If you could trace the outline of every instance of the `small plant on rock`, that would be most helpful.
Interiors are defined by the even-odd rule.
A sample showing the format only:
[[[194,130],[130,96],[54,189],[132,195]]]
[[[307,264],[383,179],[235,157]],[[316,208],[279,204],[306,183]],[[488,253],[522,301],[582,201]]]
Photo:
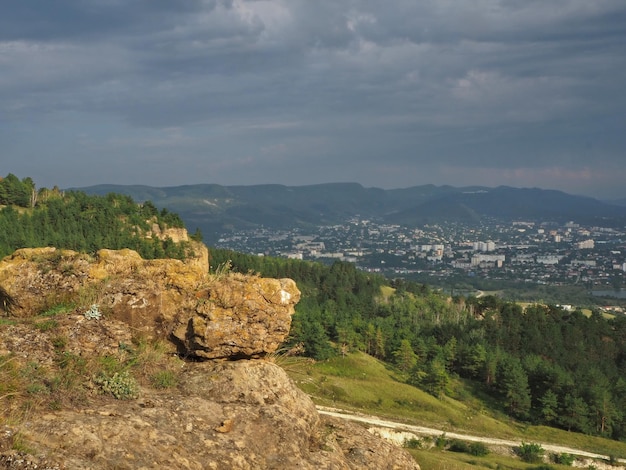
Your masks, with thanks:
[[[178,382],[178,378],[174,372],[167,370],[157,372],[150,377],[150,381],[153,387],[158,389],[162,389],[171,388],[176,386]]]
[[[97,304],[92,304],[89,310],[84,313],[85,318],[89,320],[98,320],[102,317],[102,313],[100,312],[99,307]]]
[[[103,393],[109,393],[117,399],[124,400],[134,399],[138,397],[138,386],[136,380],[127,371],[115,372],[112,376],[102,373],[94,379],[94,383],[100,387]]]

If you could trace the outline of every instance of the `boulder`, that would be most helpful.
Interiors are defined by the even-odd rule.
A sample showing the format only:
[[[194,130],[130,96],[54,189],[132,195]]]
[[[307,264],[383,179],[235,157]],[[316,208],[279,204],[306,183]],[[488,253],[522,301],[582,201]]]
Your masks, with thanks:
[[[300,293],[294,281],[290,279],[275,279],[244,276],[229,276],[218,282],[214,282],[204,291],[198,293],[199,303],[192,316],[186,317],[179,315],[177,324],[172,331],[172,337],[180,347],[182,353],[210,359],[242,357],[253,357],[275,351],[288,335],[295,304],[300,300]]]

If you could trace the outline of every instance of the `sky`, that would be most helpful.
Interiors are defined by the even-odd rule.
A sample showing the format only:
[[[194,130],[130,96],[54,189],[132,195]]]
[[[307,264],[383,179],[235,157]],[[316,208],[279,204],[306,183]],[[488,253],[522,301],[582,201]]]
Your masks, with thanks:
[[[295,186],[332,182],[357,182],[367,187],[401,188],[424,184],[536,187],[607,199],[626,197],[626,1],[616,0],[3,0],[0,17],[0,173],[33,178],[38,187],[81,187],[99,184],[140,184],[162,186],[208,183],[239,185],[275,183]]]

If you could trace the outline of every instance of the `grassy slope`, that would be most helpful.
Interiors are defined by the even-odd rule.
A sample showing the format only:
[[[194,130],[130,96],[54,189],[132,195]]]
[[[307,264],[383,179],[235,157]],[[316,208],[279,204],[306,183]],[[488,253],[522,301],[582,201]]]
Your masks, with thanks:
[[[338,357],[321,363],[291,362],[283,365],[299,387],[309,394],[317,404],[353,410],[412,424],[425,426],[451,432],[459,432],[472,435],[554,444],[626,459],[626,443],[540,426],[532,426],[517,422],[489,409],[489,404],[478,399],[462,381],[455,381],[452,386],[457,399],[446,397],[440,400],[414,387],[402,383],[402,377],[383,363],[363,353],[353,353],[343,357]],[[453,458],[457,458],[454,453],[445,453]]]

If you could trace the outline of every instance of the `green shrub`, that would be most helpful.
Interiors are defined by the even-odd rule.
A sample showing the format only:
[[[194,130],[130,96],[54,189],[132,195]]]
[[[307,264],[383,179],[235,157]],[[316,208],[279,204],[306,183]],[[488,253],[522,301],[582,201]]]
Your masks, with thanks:
[[[536,463],[541,462],[544,454],[544,450],[540,444],[534,443],[526,443],[522,442],[522,444],[516,450],[517,455],[524,461],[530,463]]]
[[[414,438],[407,439],[405,440],[403,445],[405,448],[414,449],[422,449],[423,447],[423,443],[421,439],[413,437]]]
[[[114,373],[112,376],[102,373],[95,378],[94,382],[101,387],[102,392],[110,394],[116,398],[121,400],[134,399],[138,397],[138,386],[136,380],[126,371]]]
[[[448,448],[449,451],[456,452],[469,453],[470,448],[468,444],[466,442],[458,440],[453,440],[450,444]]]
[[[435,437],[433,435],[433,441],[436,448],[442,450],[444,449],[448,442],[448,440],[446,437],[445,433],[444,433],[439,436]]]
[[[478,457],[486,456],[489,454],[489,450],[486,445],[480,442],[474,442],[469,445],[469,453],[474,456],[480,456]]]
[[[475,456],[485,456],[489,454],[489,450],[483,443],[477,442],[470,443],[463,441],[457,440],[453,440],[450,444],[448,448],[449,451],[466,453]]]
[[[562,453],[560,454],[553,454],[552,459],[554,463],[562,465],[571,466],[572,466],[575,460],[575,456],[571,454],[566,453]]]

